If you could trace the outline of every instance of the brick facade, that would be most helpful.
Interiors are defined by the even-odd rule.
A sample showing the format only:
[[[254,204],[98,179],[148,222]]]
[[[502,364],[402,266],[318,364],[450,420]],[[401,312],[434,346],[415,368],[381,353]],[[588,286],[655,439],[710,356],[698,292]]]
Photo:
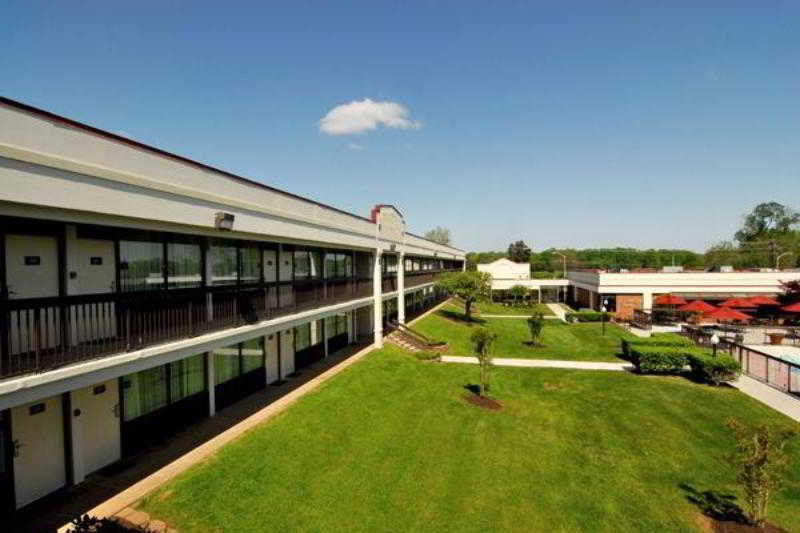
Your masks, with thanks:
[[[633,313],[634,309],[641,309],[643,304],[643,297],[639,294],[627,294],[623,295],[621,294],[616,296],[616,312],[615,316],[620,319],[629,320],[633,318]]]

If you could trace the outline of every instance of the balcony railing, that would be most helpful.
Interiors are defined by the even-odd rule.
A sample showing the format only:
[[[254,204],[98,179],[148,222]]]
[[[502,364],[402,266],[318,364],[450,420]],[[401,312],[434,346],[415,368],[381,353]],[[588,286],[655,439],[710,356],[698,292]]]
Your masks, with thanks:
[[[437,272],[431,271],[414,271],[405,273],[405,288],[417,286],[434,282]]]
[[[372,295],[372,280],[347,280],[293,282],[233,287],[228,286],[131,293],[121,293],[12,300],[6,301],[0,317],[0,377],[43,371],[67,364],[154,345],[257,322]]]

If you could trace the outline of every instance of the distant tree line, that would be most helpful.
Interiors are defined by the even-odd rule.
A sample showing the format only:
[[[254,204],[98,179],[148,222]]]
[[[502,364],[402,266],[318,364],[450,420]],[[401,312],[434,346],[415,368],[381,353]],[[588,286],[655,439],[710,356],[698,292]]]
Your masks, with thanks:
[[[472,252],[467,253],[467,268],[475,271],[477,264],[489,263],[505,257],[517,262],[530,262],[532,278],[561,277],[565,259],[567,268],[628,269],[652,268],[657,269],[673,265],[688,268],[711,268],[728,265],[737,268],[759,268],[770,267],[791,268],[800,266],[800,213],[789,207],[776,202],[758,204],[744,219],[743,226],[735,234],[732,240],[722,242],[710,248],[703,254],[684,249],[640,249],[624,247],[579,249],[567,248],[552,248],[537,252],[520,240],[511,243],[506,251]]]

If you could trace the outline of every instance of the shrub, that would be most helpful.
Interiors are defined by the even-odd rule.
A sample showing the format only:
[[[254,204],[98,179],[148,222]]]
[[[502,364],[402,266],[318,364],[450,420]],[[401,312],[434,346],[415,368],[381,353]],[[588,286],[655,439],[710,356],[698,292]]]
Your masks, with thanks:
[[[146,531],[139,528],[133,528],[127,527],[112,519],[108,518],[98,518],[87,514],[72,520],[72,527],[71,531],[74,533],[132,533]]]
[[[765,425],[753,428],[745,426],[735,419],[729,419],[725,425],[734,432],[736,443],[735,451],[729,458],[730,464],[737,469],[737,480],[744,490],[747,507],[747,517],[752,525],[760,528],[765,525],[767,514],[767,506],[771,495],[782,487],[789,459],[784,449],[788,442],[798,434],[795,428],[775,429]]]
[[[577,312],[568,313],[566,316],[568,322],[599,322],[603,319],[603,315],[605,315],[605,320],[609,321],[610,317],[610,313],[604,313],[596,311],[581,311]]]
[[[691,367],[692,373],[696,378],[703,381],[717,386],[724,382],[734,381],[741,372],[741,367],[740,363],[728,355],[722,354],[715,356],[704,353],[690,353],[688,356],[688,362]]]
[[[676,374],[681,372],[687,363],[687,353],[683,350],[677,349],[671,349],[664,347],[656,347],[654,348],[635,348],[631,350],[631,360],[635,367],[637,372],[649,374]]]
[[[655,336],[649,338],[637,340],[631,340],[623,339],[621,343],[622,352],[625,357],[629,359],[633,349],[639,347],[644,349],[661,347],[668,348],[677,348],[681,347],[692,348],[696,345],[689,339],[684,337],[670,338],[663,341]]]

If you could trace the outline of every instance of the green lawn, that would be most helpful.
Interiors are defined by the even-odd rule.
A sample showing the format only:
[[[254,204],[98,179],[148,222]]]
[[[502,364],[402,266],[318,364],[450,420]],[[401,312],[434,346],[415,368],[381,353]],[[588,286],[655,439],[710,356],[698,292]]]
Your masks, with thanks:
[[[499,357],[529,358],[584,361],[620,361],[617,356],[620,351],[620,339],[636,339],[636,337],[617,325],[606,323],[606,335],[602,336],[602,324],[596,323],[566,324],[558,320],[546,320],[539,346],[529,346],[530,336],[526,320],[510,318],[479,318],[477,324],[467,325],[457,307],[449,305],[415,323],[413,327],[426,335],[435,339],[448,342],[448,355],[469,355],[473,352],[470,343],[470,335],[474,327],[485,326],[498,334],[493,350],[493,355]],[[664,337],[673,335],[668,333]]]
[[[494,302],[480,302],[474,305],[479,309],[481,314],[504,315],[524,315],[529,316],[537,312],[541,313],[546,316],[553,316],[554,314],[546,304],[534,304],[530,306],[507,306]]]
[[[421,363],[392,346],[371,354],[296,403],[285,412],[225,447],[213,458],[193,468],[145,498],[137,507],[184,533],[214,531],[244,532],[255,531],[690,531],[697,530],[697,509],[687,501],[687,489],[736,492],[735,475],[723,459],[734,443],[722,423],[732,414],[749,423],[764,421],[788,423],[785,418],[735,390],[698,385],[680,378],[643,377],[623,372],[499,368],[492,369],[492,395],[505,406],[499,411],[489,411],[466,404],[464,386],[477,380],[477,369],[470,365]],[[800,462],[793,461],[787,487],[771,501],[770,519],[788,529],[800,524]],[[796,460],[800,454],[800,442],[794,442],[788,450]]]

